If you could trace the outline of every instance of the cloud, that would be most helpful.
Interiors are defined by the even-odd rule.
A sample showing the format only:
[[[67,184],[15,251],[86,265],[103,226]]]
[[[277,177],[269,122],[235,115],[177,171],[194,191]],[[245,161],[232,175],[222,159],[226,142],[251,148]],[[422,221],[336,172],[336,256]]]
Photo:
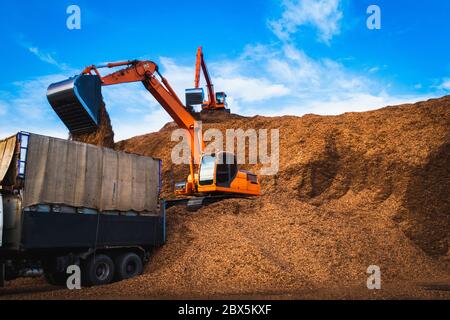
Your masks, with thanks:
[[[59,62],[54,58],[54,54],[52,54],[41,49],[27,41],[23,35],[20,35],[16,37],[16,42],[22,47],[35,56],[41,61],[48,64],[52,65],[64,71],[69,71],[70,69],[67,64]]]
[[[278,97],[284,96],[289,93],[289,89],[283,85],[275,83],[268,78],[255,76],[241,73],[246,71],[245,61],[239,59],[235,61],[227,60],[212,62],[208,66],[216,91],[225,91],[235,103],[239,103],[263,101]],[[184,100],[184,92],[186,88],[192,88],[194,80],[194,66],[186,66],[177,64],[173,59],[162,57],[160,59],[162,68],[164,75],[181,99]],[[201,78],[201,86],[205,86],[203,75]],[[266,49],[261,47],[262,51]]]
[[[448,91],[450,91],[450,78],[445,78],[447,79],[444,79],[442,83],[439,87],[441,89]]]
[[[70,71],[74,70],[72,69],[65,63],[58,62],[53,56],[53,55],[47,52],[45,52],[37,47],[33,46],[31,46],[27,48],[29,51],[42,61],[51,65],[53,65],[63,71]]]
[[[365,69],[358,72],[347,68],[343,64],[328,58],[314,58],[292,44],[282,43],[278,45],[269,45],[259,44],[246,46],[238,59],[226,61],[216,61],[210,64],[213,78],[230,96],[229,105],[233,112],[238,112],[244,115],[281,115],[285,114],[300,115],[311,113],[326,115],[333,115],[353,111],[365,111],[383,107],[387,105],[399,104],[428,99],[432,95],[409,95],[393,96],[389,91],[391,84],[384,81]],[[234,74],[239,74],[239,79],[251,79],[243,84],[235,80]],[[245,99],[241,96],[242,92],[254,97],[250,99]],[[272,87],[280,89],[272,91],[267,89]],[[263,85],[256,79],[264,79]],[[260,94],[264,99],[258,100]],[[250,84],[255,83],[255,88]]]
[[[290,40],[292,34],[298,32],[301,27],[308,26],[312,27],[318,31],[318,40],[328,44],[332,38],[340,32],[340,22],[343,16],[343,13],[340,8],[340,0],[283,0],[283,12],[280,19],[269,21],[269,26],[272,31],[280,40],[285,41]]]
[[[226,78],[218,77],[215,81],[218,88],[226,88],[227,93],[235,99],[240,100],[243,102],[251,102],[262,101],[287,95],[290,91],[288,88],[280,84],[272,84],[269,80],[262,78],[263,79],[244,77],[238,77]]]
[[[113,128],[115,133],[115,141],[120,141],[132,137],[147,134],[147,133],[159,131],[167,122],[173,121],[167,113],[161,106],[159,108],[146,113],[144,116],[140,117],[133,115],[133,118],[126,118],[120,117],[120,114],[115,113],[111,113],[111,120],[113,124]]]
[[[184,90],[187,88],[194,88],[194,74],[195,69],[194,65],[189,66],[177,64],[175,60],[165,57],[160,57],[159,59],[161,68],[164,73],[164,77],[168,80],[173,88],[177,93],[180,96],[184,95]]]
[[[143,85],[140,83],[132,83],[113,86],[103,87],[102,91],[105,103],[112,122],[113,129],[115,133],[115,140],[120,141],[135,136],[157,131],[163,127],[165,123],[172,121],[170,117]]]
[[[294,115],[299,116],[311,113],[321,115],[338,115],[349,112],[363,112],[378,109],[386,106],[410,103],[427,100],[433,97],[433,95],[406,95],[393,97],[385,92],[376,95],[368,93],[357,93],[353,95],[338,99],[327,98],[321,99],[309,99],[296,104],[280,106],[278,109],[273,109],[263,115],[270,116]]]
[[[46,96],[46,91],[49,84],[68,78],[63,74],[54,74],[52,75],[38,77],[24,81],[14,82],[12,85],[14,89],[9,92],[4,91],[0,92],[0,114],[2,109],[6,116],[0,117],[0,125],[2,136],[11,135],[21,130],[67,138],[67,131],[57,117],[48,103]]]
[[[50,64],[58,66],[59,65],[57,61],[48,53],[44,53],[40,51],[37,47],[29,47],[28,50],[36,56],[42,61]]]
[[[38,77],[31,80],[14,82],[13,84],[16,88],[16,93],[11,97],[9,97],[9,101],[10,111],[21,115],[31,120],[38,121],[42,120],[48,116],[52,115],[46,96],[47,89],[50,84],[61,81],[68,77],[63,74],[54,74],[52,75]]]
[[[264,63],[266,73],[272,74],[275,80],[289,88],[293,96],[297,97],[314,96],[323,97],[350,94],[367,90],[374,87],[372,81],[364,76],[346,69],[342,64],[327,58],[315,59],[309,56],[303,51],[292,45],[284,44],[278,54]]]

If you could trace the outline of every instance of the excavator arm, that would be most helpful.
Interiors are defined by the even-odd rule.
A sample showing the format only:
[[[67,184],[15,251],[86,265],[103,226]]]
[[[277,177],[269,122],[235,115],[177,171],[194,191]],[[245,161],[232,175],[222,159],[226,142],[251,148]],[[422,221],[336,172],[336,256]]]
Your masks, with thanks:
[[[141,61],[136,60],[132,61],[110,63],[100,67],[92,66],[85,69],[81,74],[90,74],[93,72],[100,77],[103,86],[109,86],[123,83],[142,82],[146,88],[169,114],[174,120],[178,126],[190,132],[194,130],[195,120],[189,112],[187,112],[184,106],[168,82],[159,72],[157,64],[151,61]],[[97,68],[112,68],[120,66],[125,66],[127,67],[102,77]],[[155,76],[157,73],[162,80],[160,82]]]
[[[213,109],[216,108],[216,100],[215,95],[214,86],[211,80],[206,64],[202,50],[202,47],[200,46],[197,51],[195,81],[195,88],[197,89],[199,88],[200,80],[200,71],[202,70],[204,75],[207,86],[209,107]]]

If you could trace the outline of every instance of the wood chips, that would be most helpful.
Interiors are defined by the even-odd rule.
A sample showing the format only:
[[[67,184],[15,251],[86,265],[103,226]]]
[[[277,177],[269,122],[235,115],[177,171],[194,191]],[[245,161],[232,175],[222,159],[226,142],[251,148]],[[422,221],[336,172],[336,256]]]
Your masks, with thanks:
[[[263,196],[252,199],[230,199],[206,207],[193,214],[180,207],[168,209],[168,244],[155,252],[143,275],[137,278],[103,287],[73,292],[63,291],[40,294],[31,297],[101,298],[214,297],[238,298],[243,297],[268,298],[450,298],[449,292],[422,290],[419,284],[440,281],[450,281],[450,250],[450,96],[410,105],[403,105],[362,113],[348,113],[338,116],[306,115],[302,117],[228,117],[219,122],[205,123],[204,128],[280,129],[280,170],[276,176],[262,177]],[[172,165],[170,160],[171,148],[170,135],[175,126],[171,124],[164,127],[161,131],[117,143],[115,149],[163,158],[164,197],[171,197],[173,182],[185,180],[188,168]],[[383,290],[375,292],[366,289],[367,267],[375,264],[381,268]]]

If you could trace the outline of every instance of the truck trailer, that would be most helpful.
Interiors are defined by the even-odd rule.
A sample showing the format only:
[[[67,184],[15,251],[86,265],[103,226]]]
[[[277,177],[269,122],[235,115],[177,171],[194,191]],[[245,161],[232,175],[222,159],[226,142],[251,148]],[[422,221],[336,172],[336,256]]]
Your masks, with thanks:
[[[107,284],[113,281],[134,277],[141,273],[153,250],[165,243],[165,202],[160,200],[161,180],[161,160],[112,150],[83,143],[23,132],[0,141],[0,284],[19,277],[44,275],[50,284],[65,285],[68,277],[68,266],[79,266],[82,284],[86,286]]]

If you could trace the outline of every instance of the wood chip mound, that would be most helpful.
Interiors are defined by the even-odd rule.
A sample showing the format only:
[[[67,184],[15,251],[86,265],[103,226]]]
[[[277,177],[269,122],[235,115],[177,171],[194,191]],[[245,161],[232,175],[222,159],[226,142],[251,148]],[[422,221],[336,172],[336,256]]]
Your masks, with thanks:
[[[156,251],[142,276],[103,287],[91,288],[76,292],[65,291],[45,293],[44,297],[91,298],[225,297],[326,298],[399,298],[403,297],[450,298],[450,294],[434,291],[417,291],[416,283],[446,280],[450,284],[450,96],[424,102],[390,107],[364,113],[348,113],[338,116],[230,117],[222,115],[220,121],[208,122],[208,117],[203,115],[204,129],[280,129],[280,169],[277,175],[261,178],[263,196],[251,199],[229,199],[203,208],[194,214],[181,207],[168,209],[167,244]],[[115,149],[161,158],[163,162],[164,197],[172,197],[173,182],[184,180],[187,174],[186,166],[173,165],[170,158],[174,143],[170,141],[171,131],[177,127],[172,123],[157,132],[122,141],[115,145]],[[374,264],[381,268],[383,290],[375,293],[366,289],[367,267]]]
[[[168,243],[156,253],[143,276],[125,283],[118,283],[112,286],[141,293],[198,294],[254,294],[260,292],[288,292],[326,287],[365,287],[367,278],[366,270],[369,265],[379,265],[385,282],[430,280],[450,276],[450,197],[450,96],[437,99],[361,113],[348,113],[338,116],[307,115],[302,117],[287,116],[274,118],[257,116],[249,118],[230,117],[219,122],[208,123],[204,116],[204,129],[280,129],[280,169],[278,175],[262,178],[263,196],[251,200],[233,199],[210,205],[191,215],[182,206],[168,211]],[[170,158],[171,148],[170,135],[175,126],[169,124],[159,132],[133,138],[116,144],[116,149],[163,158],[164,169],[164,196],[171,197],[174,182],[183,180],[187,173],[185,167],[172,165]]]

